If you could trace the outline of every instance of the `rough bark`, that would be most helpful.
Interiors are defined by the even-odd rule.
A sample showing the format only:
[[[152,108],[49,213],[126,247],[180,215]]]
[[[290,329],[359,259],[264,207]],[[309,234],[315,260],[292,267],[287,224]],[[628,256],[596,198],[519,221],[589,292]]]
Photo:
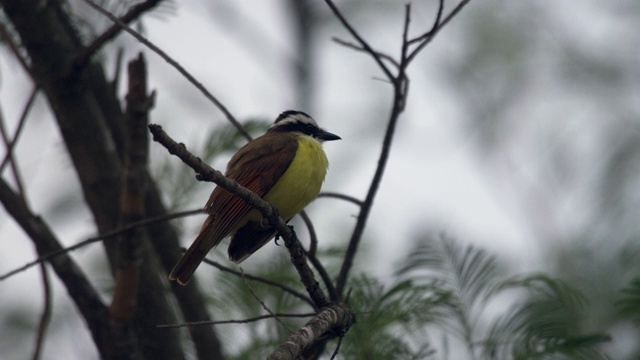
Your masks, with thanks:
[[[123,180],[124,139],[123,115],[111,84],[107,81],[101,68],[91,61],[78,67],[75,61],[84,48],[60,2],[31,0],[18,1],[0,0],[3,9],[21,39],[21,45],[29,56],[34,80],[44,91],[52,109],[81,184],[85,200],[93,214],[99,233],[105,233],[119,226],[121,189]],[[171,265],[167,265],[168,258],[176,259],[179,255],[179,250],[172,254],[161,253],[161,260],[148,244],[145,248],[145,263],[140,268],[140,294],[146,295],[146,300],[138,299],[134,321],[140,326],[135,326],[137,338],[145,346],[144,357],[158,359],[173,359],[183,356],[180,338],[165,330],[157,331],[154,323],[176,322],[166,291],[165,275]],[[195,287],[175,294],[186,320],[193,321],[210,319],[204,308],[204,300]],[[212,329],[204,330],[200,327],[193,338],[200,358],[222,358],[219,343]],[[146,171],[142,176],[148,180],[148,191],[144,191],[144,202],[148,205],[147,214],[161,215],[166,214],[158,192],[149,175]],[[172,251],[179,248],[175,231],[165,231],[161,239]],[[112,269],[115,269],[117,249],[115,241],[104,241]],[[157,229],[167,229],[169,224],[150,227],[152,243],[157,237]],[[198,311],[190,311],[192,306]]]

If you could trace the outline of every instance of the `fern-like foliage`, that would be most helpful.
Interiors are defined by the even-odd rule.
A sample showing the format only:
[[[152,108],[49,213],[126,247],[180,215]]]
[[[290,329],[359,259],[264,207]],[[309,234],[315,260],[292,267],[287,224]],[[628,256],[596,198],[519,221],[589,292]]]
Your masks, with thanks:
[[[514,278],[506,278],[493,256],[488,255],[485,251],[472,246],[462,247],[451,239],[441,236],[436,238],[427,237],[416,243],[397,270],[397,277],[411,280],[418,286],[430,286],[433,292],[449,300],[441,303],[442,307],[437,309],[438,316],[434,318],[444,326],[438,328],[428,323],[423,324],[428,328],[453,337],[453,343],[461,343],[466,350],[466,359],[601,359],[607,358],[597,351],[597,345],[609,338],[601,333],[582,333],[580,323],[583,308],[587,301],[580,293],[563,282],[543,275]],[[458,352],[454,354],[455,358],[461,358],[461,347],[457,345]]]
[[[426,285],[416,285],[410,280],[400,280],[389,286],[385,286],[377,279],[362,273],[358,278],[351,281],[352,289],[349,300],[350,305],[356,310],[357,322],[350,330],[345,337],[341,352],[344,357],[350,359],[423,359],[432,357],[435,353],[428,340],[424,325],[433,322],[440,315],[438,309],[442,308],[443,304],[448,302],[447,295],[440,293],[438,287]]]
[[[482,307],[489,299],[498,277],[499,271],[494,258],[488,255],[485,251],[476,249],[470,246],[464,249],[451,240],[442,236],[436,239],[428,238],[418,242],[397,270],[397,276],[404,278],[411,278],[419,284],[434,284],[440,288],[440,292],[446,294],[450,300],[443,309],[448,315],[442,318],[442,323],[448,331],[465,343],[470,358],[477,359],[477,352],[476,345],[479,340],[474,332],[482,312]]]
[[[508,290],[520,290],[525,293],[524,301],[518,301],[504,314],[493,323],[484,342],[484,358],[491,359],[606,359],[596,348],[601,342],[609,340],[608,336],[598,333],[582,334],[581,329],[581,321],[584,317],[582,311],[588,301],[581,293],[561,281],[542,275],[534,275],[518,279],[505,280],[497,289],[496,293]]]
[[[640,323],[640,278],[636,278],[631,281],[629,285],[623,289],[622,289],[620,298],[616,303],[617,306],[621,315],[626,316],[630,318],[635,322]]]

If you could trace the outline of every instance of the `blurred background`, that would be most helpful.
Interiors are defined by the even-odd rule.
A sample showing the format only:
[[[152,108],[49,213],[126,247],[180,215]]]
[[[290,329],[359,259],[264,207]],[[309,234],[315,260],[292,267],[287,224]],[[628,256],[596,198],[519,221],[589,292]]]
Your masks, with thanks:
[[[638,325],[615,311],[614,301],[640,270],[640,3],[633,0],[536,1],[476,0],[472,2],[428,45],[409,68],[410,89],[407,107],[398,125],[389,162],[363,240],[357,267],[384,281],[418,238],[438,233],[488,251],[511,274],[542,272],[569,282],[588,299],[584,329],[608,333],[612,340],[598,346],[613,359],[636,359],[640,353]],[[325,146],[331,165],[323,190],[364,198],[378,159],[391,101],[391,88],[371,58],[333,42],[332,37],[353,41],[323,3],[307,1],[168,1],[133,26],[194,75],[240,120],[270,122],[284,109],[297,109],[311,114],[322,127],[343,137]],[[15,152],[32,209],[43,217],[67,247],[95,234],[93,220],[84,203],[73,168],[43,95],[37,97]],[[215,133],[228,126],[223,115],[173,68],[126,33],[121,35],[98,55],[111,77],[115,73],[117,49],[122,49],[126,61],[143,51],[148,61],[150,88],[158,92],[151,120],[193,151],[206,151]],[[0,282],[0,358],[28,358],[43,300],[38,268],[33,268]],[[399,53],[405,4],[395,1],[345,0],[336,2],[357,30],[376,49],[396,58]],[[56,352],[43,358],[96,358],[93,343],[59,283],[53,278],[54,308],[48,347],[55,343]],[[199,182],[160,146],[151,143],[152,171],[157,174],[173,210],[194,209],[203,206],[213,185]],[[9,135],[13,133],[33,86],[7,48],[0,46],[0,111]],[[358,210],[351,203],[322,197],[308,208],[324,249],[346,245]],[[0,208],[0,273],[5,273],[36,258],[31,242],[9,216]],[[99,245],[93,245],[72,253],[99,289],[109,292],[110,276]],[[89,40],[112,23],[79,1],[68,2],[84,36]],[[437,1],[413,1],[411,35],[416,36],[430,29],[437,7]],[[203,217],[195,216],[176,222],[182,231],[185,247],[193,239]],[[287,257],[283,249],[271,246],[256,255],[266,261],[270,256]],[[232,152],[222,152],[210,165],[222,170]],[[116,15],[125,6],[113,1],[104,3]],[[458,3],[445,0],[445,14]],[[259,260],[242,267],[259,270]],[[12,179],[7,168],[1,176]]]

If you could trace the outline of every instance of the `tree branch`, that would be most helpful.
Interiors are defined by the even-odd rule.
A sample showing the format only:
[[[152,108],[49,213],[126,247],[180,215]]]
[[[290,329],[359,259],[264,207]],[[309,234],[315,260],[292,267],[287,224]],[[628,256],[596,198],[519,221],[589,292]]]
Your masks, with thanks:
[[[345,304],[334,304],[325,308],[312,319],[304,326],[290,336],[288,340],[272,353],[267,359],[272,360],[299,359],[303,351],[313,344],[323,340],[330,333],[336,334],[340,336],[348,331],[351,326],[355,323],[355,315],[349,306]]]
[[[224,266],[215,261],[205,258],[204,262],[215,267],[221,271],[226,272],[251,280],[263,283],[277,288],[290,294],[295,297],[299,298],[307,303],[312,307],[316,306],[309,297],[302,293],[284,284],[265,278],[257,276],[234,270],[234,269]]]
[[[207,325],[208,326],[214,325],[235,324],[242,324],[254,322],[262,320],[269,319],[276,317],[287,318],[293,318],[312,317],[316,315],[316,313],[303,313],[299,314],[285,313],[273,313],[254,317],[245,319],[233,320],[208,321],[192,322],[177,324],[165,324],[156,326],[159,328],[175,328]]]
[[[47,268],[45,264],[41,264],[40,269],[43,286],[43,310],[40,318],[32,360],[39,360],[42,352],[47,329],[51,318],[51,297],[52,299],[51,288]]]
[[[38,87],[34,87],[24,108],[21,115],[15,132],[7,146],[7,153],[5,157],[0,165],[0,175],[1,175],[5,167],[9,162],[13,155],[13,151],[16,145],[22,131],[26,122],[28,115],[34,103],[39,89]]]
[[[363,205],[363,201],[349,195],[332,192],[323,192],[318,195],[318,198],[323,197],[335,198],[347,201],[352,203],[360,207]]]
[[[404,111],[409,87],[409,82],[406,72],[408,66],[418,53],[439,31],[445,23],[439,24],[443,3],[441,2],[435,22],[424,41],[414,50],[410,51],[409,46],[415,41],[410,39],[408,35],[410,20],[410,5],[406,5],[402,39],[402,48],[397,75],[393,76],[383,62],[380,53],[372,49],[367,43],[347,22],[330,0],[325,0],[343,24],[358,41],[362,47],[376,62],[392,83],[394,92],[393,103],[384,137],[381,151],[375,173],[364,201],[361,205],[361,209],[349,243],[341,269],[336,282],[336,289],[339,299],[343,295],[350,271],[358,249],[372,205],[384,173],[388,159],[395,130],[400,114]],[[448,22],[469,0],[465,0],[446,18]]]
[[[76,57],[72,64],[72,67],[67,71],[70,73],[77,71],[88,63],[92,56],[104,46],[108,42],[117,36],[123,28],[119,24],[114,24],[95,39],[79,54]],[[128,12],[119,18],[119,21],[124,24],[128,24],[138,19],[140,16],[156,7],[162,0],[148,0],[131,7]]]
[[[138,32],[132,29],[119,19],[91,0],[83,0],[93,8],[108,18],[121,28],[130,34],[147,47],[158,55],[177,70],[182,75],[191,83],[225,115],[227,120],[231,122],[246,139],[251,140],[252,138],[250,135],[242,125],[220,101],[204,87],[204,85],[200,82],[176,61]]]
[[[154,103],[154,93],[147,94],[147,72],[144,57],[140,53],[138,58],[129,62],[128,71],[129,84],[126,99],[125,125],[126,133],[123,189],[120,203],[122,218],[121,223],[127,225],[145,218],[145,205],[144,196],[146,189],[146,179],[145,175],[148,158],[148,135],[146,128],[148,121],[148,113]],[[144,243],[147,239],[147,233],[141,227],[137,227],[124,233],[118,240],[118,262],[116,270],[114,289],[110,310],[112,318],[123,323],[130,321],[137,302],[140,277],[140,268],[143,262]]]
[[[23,265],[0,276],[0,281],[4,280],[18,273],[26,270],[34,266],[49,260],[50,258],[73,251],[92,243],[112,238],[139,227],[149,226],[176,218],[203,213],[203,209],[198,209],[190,210],[169,214],[154,217],[143,220],[124,226],[94,237],[89,238],[71,246],[54,251],[49,253]]]
[[[99,295],[88,281],[83,272],[67,254],[62,254],[48,260],[86,322],[102,357],[106,359],[130,359],[140,355],[136,346],[127,338],[131,335],[126,332],[114,331],[111,325],[108,309],[102,302]],[[61,245],[47,225],[42,219],[31,212],[22,198],[14,192],[4,180],[0,177],[0,200],[7,211],[30,237],[41,256],[62,249]]]

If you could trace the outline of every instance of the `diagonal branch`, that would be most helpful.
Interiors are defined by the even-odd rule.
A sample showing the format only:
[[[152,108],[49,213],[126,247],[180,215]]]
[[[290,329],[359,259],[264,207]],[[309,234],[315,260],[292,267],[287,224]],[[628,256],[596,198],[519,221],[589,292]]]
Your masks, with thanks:
[[[313,344],[323,340],[329,332],[340,335],[346,333],[355,322],[355,315],[349,306],[345,304],[333,304],[324,309],[304,326],[290,336],[288,340],[272,353],[268,358],[270,360],[275,360],[296,359],[300,358],[303,351]]]
[[[303,313],[299,314],[291,313],[273,313],[244,319],[232,320],[207,321],[191,322],[176,324],[169,324],[157,325],[157,328],[177,328],[189,326],[200,326],[205,325],[209,326],[213,325],[236,324],[243,324],[260,321],[260,320],[271,319],[275,317],[286,318],[293,318],[312,317],[316,315],[315,313]]]
[[[383,59],[360,35],[351,25],[344,17],[340,11],[331,0],[325,0],[326,3],[330,8],[343,25],[349,32],[360,44],[365,51],[371,55],[381,69],[385,74],[387,78],[391,81],[395,78],[387,66],[384,64]]]
[[[62,255],[50,258],[49,262],[65,287],[88,326],[94,340],[102,356],[106,358],[130,358],[137,353],[136,345],[129,341],[125,341],[128,335],[124,332],[114,331],[111,324],[108,309],[102,301],[99,294],[93,287],[77,264],[66,253]],[[61,245],[46,223],[38,216],[32,213],[22,198],[11,189],[4,179],[0,178],[0,201],[8,212],[29,236],[34,243],[40,256],[62,249]]]
[[[122,28],[119,24],[114,24],[105,31],[99,36],[79,54],[78,54],[73,62],[69,73],[76,71],[80,68],[84,67],[95,53],[101,49],[105,44],[117,36],[120,32]],[[131,7],[128,12],[119,18],[119,21],[125,24],[128,24],[136,20],[145,13],[156,7],[162,0],[148,0]]]
[[[89,238],[71,246],[53,251],[41,256],[38,258],[4,274],[0,275],[0,281],[4,280],[18,273],[26,270],[32,267],[59,255],[67,253],[78,249],[92,243],[112,238],[139,227],[148,226],[167,221],[176,218],[188,216],[202,213],[202,208],[194,209],[150,218],[133,223],[127,225],[102,234],[94,237]]]
[[[43,310],[40,317],[32,359],[36,360],[40,359],[42,353],[47,331],[51,318],[51,304],[52,292],[47,268],[45,264],[41,264],[40,269],[43,286]]]
[[[260,282],[277,288],[290,294],[295,297],[299,298],[309,304],[310,306],[315,307],[315,304],[310,300],[308,296],[284,284],[265,278],[253,275],[238,271],[228,267],[224,266],[217,262],[206,258],[205,257],[204,262],[215,267],[221,271],[230,273],[239,276],[243,277],[249,280]]]
[[[424,47],[430,43],[440,30],[450,22],[471,0],[463,0],[440,22],[444,5],[444,1],[440,0],[439,10],[435,21],[433,26],[431,30],[419,37],[410,42],[421,42],[409,55],[407,61],[411,62]]]
[[[0,107],[0,135],[7,150],[7,158],[9,161],[15,182],[18,189],[19,194],[23,197],[25,197],[25,193],[21,174],[18,167],[18,164],[11,150],[12,146],[12,140],[10,139],[4,124],[4,118],[2,114],[2,110]]]
[[[39,89],[38,86],[34,87],[24,108],[20,118],[15,132],[7,146],[7,153],[5,157],[0,165],[0,175],[5,167],[9,162],[13,155],[13,151],[15,147],[26,122],[29,113],[35,101]]]
[[[424,48],[439,31],[444,26],[445,22],[439,23],[442,10],[443,2],[441,1],[436,20],[424,42],[411,52],[409,48],[413,41],[408,37],[411,9],[410,5],[406,5],[405,12],[405,17],[402,38],[402,46],[397,75],[392,77],[387,68],[382,66],[382,59],[379,52],[371,48],[367,43],[347,22],[330,0],[325,0],[343,24],[359,42],[364,50],[379,64],[382,70],[389,78],[393,85],[394,95],[392,108],[383,140],[382,147],[375,172],[365,199],[362,204],[360,212],[349,243],[341,269],[336,282],[336,288],[339,299],[343,295],[351,268],[358,250],[370,212],[387,164],[396,127],[400,114],[404,111],[409,87],[409,82],[406,72],[409,65],[418,52]],[[465,0],[445,18],[447,22],[460,11],[460,9],[470,0]]]
[[[292,229],[280,218],[274,207],[252,192],[231,179],[226,178],[221,172],[213,169],[200,159],[189,152],[183,144],[178,144],[165,133],[159,125],[151,124],[149,128],[155,141],[161,144],[172,154],[177,156],[186,164],[198,173],[197,179],[212,181],[226,190],[235,195],[260,212],[277,231],[284,241],[290,253],[291,260],[295,267],[306,289],[317,308],[322,308],[330,304],[326,296],[316,280],[314,275],[308,264],[301,245]]]
[[[246,130],[224,105],[191,74],[175,60],[141,34],[131,28],[112,14],[91,0],[85,0],[90,6],[111,20],[119,27],[126,31],[172,66],[192,84],[226,116],[227,120],[233,124],[246,139],[251,140],[252,138]]]

